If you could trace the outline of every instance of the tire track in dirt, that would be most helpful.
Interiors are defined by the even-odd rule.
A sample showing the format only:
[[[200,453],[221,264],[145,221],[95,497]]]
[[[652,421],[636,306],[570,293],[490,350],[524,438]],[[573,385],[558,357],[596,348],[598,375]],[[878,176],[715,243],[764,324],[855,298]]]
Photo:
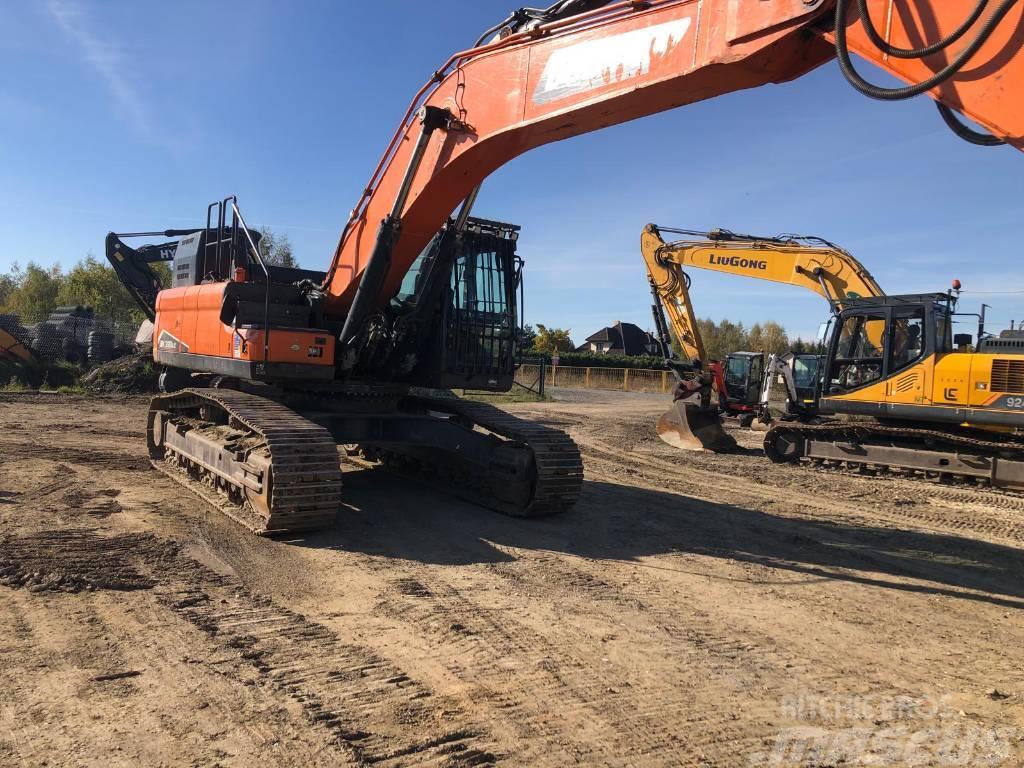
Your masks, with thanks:
[[[823,494],[821,487],[810,487],[795,495],[791,485],[779,489],[787,494],[787,511],[806,510],[816,519],[835,517],[838,511],[843,518],[874,526],[881,521],[898,525],[920,523],[930,528],[990,537],[1024,543],[1024,499],[999,493],[936,487],[923,491],[923,481],[903,481],[913,486],[908,488],[894,478],[885,478],[887,494],[890,499],[904,491],[911,503],[872,506],[870,517],[864,514],[864,505],[853,504],[831,495]],[[680,464],[633,452],[622,452],[611,445],[590,436],[575,436],[586,456],[622,472],[623,463],[655,487],[666,481],[686,493],[705,500],[756,505],[765,503],[765,483],[736,475],[700,469],[689,463]],[[975,499],[988,510],[988,514],[956,517],[954,513],[921,504],[922,498],[943,502],[968,503]],[[613,472],[609,480],[619,482],[622,476]],[[709,495],[708,490],[716,491],[717,495]],[[826,474],[818,470],[815,475]],[[869,482],[868,478],[855,478]]]
[[[77,592],[96,589],[127,591],[152,588],[156,580],[142,572],[144,566],[150,567],[175,554],[177,547],[147,534],[128,534],[103,537],[93,530],[56,530],[28,535],[0,537],[0,584],[11,587],[22,587],[34,592],[51,591]]]
[[[746,701],[735,707],[699,707],[703,690],[707,701],[720,700],[723,685],[738,691],[751,691],[755,684],[744,668],[744,654],[730,640],[680,633],[671,644],[681,666],[700,670],[686,676],[687,686],[677,686],[670,680],[642,677],[608,661],[595,667],[595,660],[602,658],[601,640],[584,633],[572,633],[555,641],[505,610],[482,606],[465,592],[434,576],[429,569],[406,568],[382,595],[376,611],[395,621],[413,625],[418,636],[428,639],[451,674],[474,685],[473,701],[494,710],[504,722],[511,724],[523,751],[516,756],[521,762],[561,765],[571,761],[603,763],[638,759],[648,764],[696,765],[745,765],[744,757],[777,731],[771,719],[777,712],[777,702]],[[623,612],[630,600],[592,573],[567,567],[554,556],[531,560],[522,567],[544,573],[544,580],[529,584],[530,599],[550,602],[579,604],[578,610],[594,613],[594,603],[606,603],[608,623],[630,625],[638,611]],[[730,658],[730,666],[708,664],[709,656],[717,662]],[[496,565],[497,572],[504,578],[510,566]],[[561,584],[564,577],[566,590],[553,590],[551,584]],[[750,664],[766,663],[758,653]],[[514,576],[509,581],[523,585],[526,581]]]
[[[498,759],[490,749],[487,732],[450,701],[437,696],[367,648],[343,642],[326,627],[248,591],[236,580],[221,576],[180,553],[176,544],[145,534],[102,535],[95,530],[76,529],[8,536],[0,540],[0,584],[32,591],[152,590],[161,604],[206,634],[216,645],[258,673],[256,680],[298,703],[313,726],[327,730],[350,759],[361,765],[427,765],[472,766],[493,764]]]
[[[889,474],[877,477],[843,470],[819,468],[809,464],[796,467],[774,465],[759,455],[756,462],[733,454],[675,453],[680,459],[674,462],[664,445],[654,438],[652,424],[629,414],[615,420],[601,418],[573,423],[572,433],[577,442],[607,456],[657,468],[701,488],[706,485],[727,493],[745,483],[746,497],[764,501],[764,486],[776,487],[788,497],[797,492],[802,501],[820,496],[824,485],[831,500],[857,497],[874,503],[870,520],[876,524],[879,518],[896,525],[920,524],[934,528],[1024,542],[1024,496],[1010,491],[963,484],[941,484],[920,478]],[[847,506],[844,512],[864,519],[860,508]],[[738,431],[737,437],[741,439],[753,433]],[[758,483],[751,483],[747,476],[755,476]]]
[[[178,586],[161,594],[162,602],[225,648],[233,650],[261,674],[263,680],[300,704],[313,724],[329,730],[359,764],[391,766],[406,765],[429,765],[472,766],[493,764],[498,759],[489,749],[486,733],[451,702],[445,701],[367,648],[342,642],[331,630],[269,600],[248,593],[239,583],[215,575],[193,562],[187,564],[189,584]]]
[[[851,680],[844,660],[835,658],[826,647],[822,653],[809,655],[790,641],[782,645],[778,636],[765,632],[757,620],[749,620],[695,594],[683,595],[669,603],[653,601],[664,585],[646,571],[583,559],[543,556],[543,567],[535,567],[537,559],[523,552],[523,559],[494,565],[496,572],[516,571],[513,581],[524,586],[527,597],[546,590],[546,598],[561,604],[577,603],[580,612],[594,604],[608,604],[610,612],[626,627],[650,626],[669,636],[660,643],[669,646],[668,655],[681,660],[699,681],[715,681],[706,687],[709,701],[730,680],[750,698],[756,698],[761,690],[791,688],[828,695],[840,689],[864,694],[911,697],[921,692],[893,684],[892,680],[868,673]],[[778,697],[765,702],[757,714],[769,718],[778,711]],[[922,667],[917,680],[928,685],[932,667]],[[688,687],[689,695],[699,699],[700,684]],[[658,693],[661,701],[674,698],[671,690]],[[682,612],[677,601],[692,605]],[[751,713],[745,712],[745,721],[750,722]],[[573,585],[566,589],[558,589],[562,585]]]
[[[843,544],[845,561],[842,566],[824,565],[798,566],[809,573],[823,567],[824,572],[835,571],[832,578],[856,578],[856,572],[848,571],[859,560],[858,569],[870,573],[877,571],[899,574],[905,579],[914,579],[921,590],[940,589],[952,595],[1010,603],[1020,606],[1021,600],[1002,601],[999,596],[986,594],[981,586],[946,588],[934,586],[935,576],[929,563],[921,563],[864,546],[865,542],[858,539],[856,530],[848,527],[852,521],[870,528],[878,526],[879,520],[864,516],[859,509],[819,492],[814,498],[816,503],[786,506],[786,516],[777,518],[785,524],[786,519],[835,520],[837,511],[846,530],[828,530],[829,545]],[[898,675],[927,687],[941,680],[946,684],[955,687],[970,681],[955,664],[938,668],[924,658],[899,661]],[[657,470],[664,486],[679,489],[688,496],[707,497],[707,489],[714,481],[712,477],[706,484],[702,476],[698,481],[700,490],[694,488],[687,474],[688,468],[673,469],[661,467],[659,461]],[[725,498],[707,499],[715,503],[726,501],[755,510],[766,501],[763,491],[759,497],[745,479],[733,477],[736,485],[721,489]],[[610,459],[585,451],[586,477],[619,484],[623,482],[620,466]],[[997,679],[1004,673],[996,661],[984,667],[984,673]],[[830,654],[824,654],[813,662],[820,668],[827,668],[832,663]],[[640,471],[641,481],[637,487],[646,488],[656,480]],[[686,479],[681,483],[665,476],[664,472],[682,474]],[[763,647],[769,638],[757,638],[757,647]],[[887,682],[879,677],[876,684],[886,686]],[[723,547],[732,546],[731,542],[722,540]],[[772,561],[765,561],[764,565],[773,566]],[[788,562],[777,563],[788,568]],[[760,562],[756,556],[751,562]],[[990,658],[999,659],[997,653]],[[728,549],[722,551],[728,557]]]
[[[128,471],[147,471],[151,469],[148,458],[135,453],[108,452],[95,447],[90,448],[57,444],[48,444],[37,442],[28,443],[16,440],[0,439],[0,463],[7,463],[24,459],[35,460],[44,459],[101,468]]]

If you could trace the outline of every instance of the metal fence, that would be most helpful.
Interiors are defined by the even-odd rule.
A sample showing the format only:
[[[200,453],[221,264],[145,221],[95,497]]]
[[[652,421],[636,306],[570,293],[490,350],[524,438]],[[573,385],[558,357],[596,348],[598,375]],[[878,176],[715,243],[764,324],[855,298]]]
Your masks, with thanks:
[[[595,367],[553,366],[546,366],[544,379],[548,387],[580,388],[654,393],[669,394],[675,385],[675,378],[669,370],[660,370]],[[522,364],[517,371],[516,382],[525,385],[539,378],[539,364]]]
[[[135,323],[114,320],[97,316],[90,308],[79,306],[57,307],[44,320],[37,322],[25,322],[18,314],[0,313],[0,328],[31,349],[42,360],[48,362],[64,361],[88,367],[101,364],[134,351],[134,343],[138,327]]]

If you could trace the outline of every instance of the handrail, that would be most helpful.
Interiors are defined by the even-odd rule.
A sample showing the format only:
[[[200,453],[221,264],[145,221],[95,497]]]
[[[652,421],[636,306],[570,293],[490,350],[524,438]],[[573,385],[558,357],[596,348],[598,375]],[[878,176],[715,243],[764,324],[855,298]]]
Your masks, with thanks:
[[[233,216],[237,218],[254,257],[264,273],[266,278],[264,316],[264,366],[268,365],[269,359],[269,338],[270,334],[269,313],[269,300],[271,281],[269,270],[253,239],[237,204],[237,199],[233,196],[225,199],[231,201]]]

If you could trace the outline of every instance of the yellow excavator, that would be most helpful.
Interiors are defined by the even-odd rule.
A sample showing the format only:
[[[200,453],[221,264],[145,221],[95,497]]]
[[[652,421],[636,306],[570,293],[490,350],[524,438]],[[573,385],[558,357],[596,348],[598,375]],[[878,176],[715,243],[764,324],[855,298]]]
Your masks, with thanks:
[[[721,229],[705,232],[667,228],[648,223],[642,234],[641,245],[652,293],[654,322],[667,357],[679,377],[672,407],[658,420],[657,432],[664,441],[681,449],[722,451],[732,449],[736,443],[722,430],[719,414],[737,415],[747,424],[763,409],[762,396],[765,381],[779,369],[760,352],[733,352],[723,362],[708,359],[689,291],[690,281],[685,269],[698,268],[802,287],[823,296],[834,310],[839,310],[852,299],[885,295],[873,277],[849,252],[821,238],[786,235],[772,238],[744,235]],[[683,351],[683,361],[671,362],[668,321]],[[800,413],[808,411],[802,397],[799,406]],[[681,238],[667,242],[663,236],[670,234]],[[717,403],[711,403],[710,391],[715,390]],[[790,356],[790,365],[798,359]]]
[[[1010,330],[995,336],[985,331],[983,316],[957,312],[959,281],[948,292],[886,296],[869,272],[850,254],[824,239],[787,236],[765,239],[721,230],[705,233],[647,225],[642,236],[642,249],[655,302],[655,320],[665,348],[669,339],[662,309],[666,310],[685,352],[695,360],[679,364],[682,392],[695,390],[685,379],[686,370],[703,376],[704,359],[683,267],[693,267],[802,286],[827,298],[834,314],[821,338],[823,346],[814,394],[803,421],[775,422],[764,437],[765,454],[776,463],[807,461],[871,472],[904,471],[938,479],[965,479],[1024,490],[1024,333]],[[681,400],[659,422],[659,433],[671,444],[715,450],[717,416],[710,427],[706,403]],[[977,334],[953,333],[953,325],[977,321]],[[683,239],[667,243],[662,234],[683,235]]]

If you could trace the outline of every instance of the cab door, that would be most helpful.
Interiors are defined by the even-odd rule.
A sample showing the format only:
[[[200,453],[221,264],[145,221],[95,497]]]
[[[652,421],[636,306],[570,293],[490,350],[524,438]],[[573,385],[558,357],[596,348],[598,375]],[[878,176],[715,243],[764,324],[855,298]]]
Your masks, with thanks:
[[[838,412],[857,412],[842,407],[843,402],[879,404],[884,402],[886,386],[884,379],[887,317],[885,308],[871,308],[860,311],[845,311],[840,317],[838,326],[835,332],[831,357],[824,381],[823,395]]]
[[[891,308],[887,332],[886,359],[886,401],[891,404],[902,405],[920,405],[930,402],[932,366],[924,364],[934,343],[927,332],[927,315],[924,306]]]

